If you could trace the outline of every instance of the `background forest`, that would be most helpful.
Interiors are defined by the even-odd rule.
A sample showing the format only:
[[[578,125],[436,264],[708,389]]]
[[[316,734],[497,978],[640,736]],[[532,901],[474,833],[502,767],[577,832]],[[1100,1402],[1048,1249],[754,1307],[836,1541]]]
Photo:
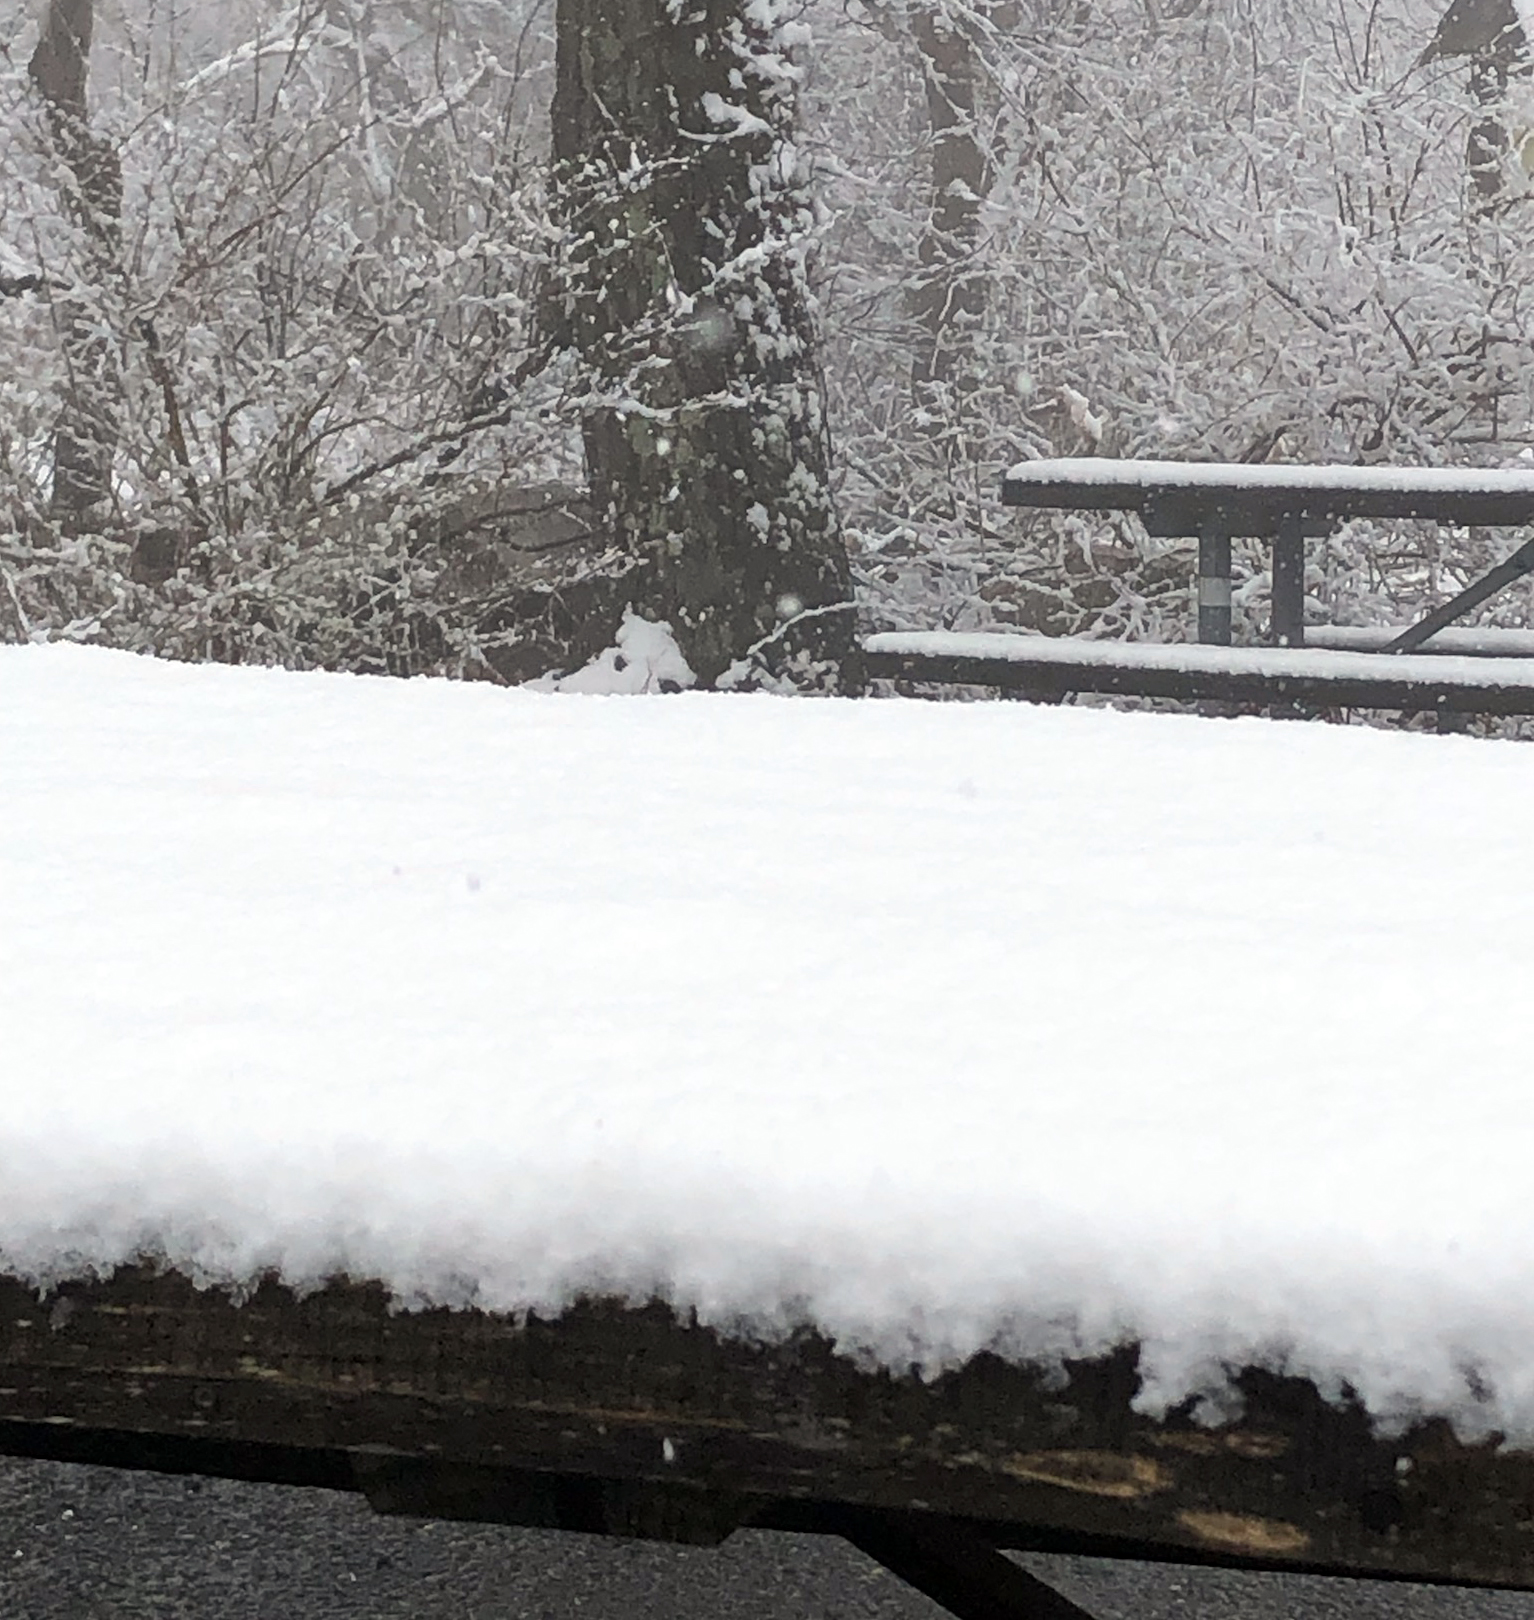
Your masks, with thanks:
[[[1529,251],[1534,102],[1517,61],[1505,72],[1430,51],[1444,0],[908,0],[809,0],[798,134],[821,216],[814,264],[837,496],[866,628],[999,626],[1173,640],[1189,633],[1191,562],[1123,518],[1003,513],[995,497],[1002,467],[1025,456],[1075,454],[1503,466],[1534,457],[1534,258]],[[624,570],[586,501],[570,363],[544,341],[545,270],[560,245],[547,194],[553,0],[98,0],[86,98],[89,141],[69,150],[36,78],[40,4],[0,3],[0,540],[0,638],[60,635],[189,657],[521,680],[582,662],[612,639]],[[1506,548],[1505,536],[1357,523],[1310,550],[1308,615],[1317,623],[1388,624],[1480,571]],[[1256,547],[1238,557],[1237,641],[1261,634],[1268,584]],[[1494,601],[1492,622],[1527,624],[1531,595],[1521,588]]]

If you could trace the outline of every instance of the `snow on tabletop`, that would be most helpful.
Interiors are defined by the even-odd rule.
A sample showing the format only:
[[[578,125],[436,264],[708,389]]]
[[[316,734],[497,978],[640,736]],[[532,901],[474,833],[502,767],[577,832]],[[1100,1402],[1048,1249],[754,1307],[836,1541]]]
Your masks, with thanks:
[[[663,1295],[723,1325],[816,1322],[846,1347],[932,1368],[989,1344],[1015,1356],[1092,1351],[1134,1334],[1145,1340],[1146,1406],[1220,1384],[1218,1364],[1255,1358],[1356,1388],[1382,1417],[1429,1409],[1534,1437],[1534,1115],[1528,987],[1534,948],[1534,748],[1466,739],[1047,708],[723,696],[605,697],[162,663],[97,650],[0,648],[0,1267],[45,1282],[151,1252],[204,1278],[378,1276],[405,1300],[552,1308],[582,1289]]]
[[[1329,491],[1386,491],[1419,494],[1454,492],[1534,495],[1534,465],[1513,469],[1434,468],[1386,466],[1250,464],[1208,463],[1085,457],[1022,461],[1008,468],[1004,476],[1008,482],[1156,487],[1257,489],[1302,488]]]
[[[864,646],[869,653],[1092,667],[1133,667],[1172,672],[1231,673],[1327,680],[1384,680],[1494,687],[1534,684],[1534,657],[1487,657],[1464,654],[1386,655],[1376,652],[1300,648],[1232,647],[1190,643],[1164,644],[1093,641],[1009,632],[880,631],[866,638]]]

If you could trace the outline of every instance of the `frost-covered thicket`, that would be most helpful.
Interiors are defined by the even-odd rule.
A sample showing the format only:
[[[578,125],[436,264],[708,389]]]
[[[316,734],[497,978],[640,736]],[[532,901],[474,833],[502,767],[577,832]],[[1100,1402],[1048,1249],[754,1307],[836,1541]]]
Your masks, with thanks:
[[[0,625],[15,633],[37,626],[190,656],[381,668],[479,668],[512,611],[488,536],[507,525],[534,542],[578,530],[566,497],[579,472],[567,431],[550,410],[558,377],[524,376],[533,285],[547,244],[541,199],[548,56],[535,10],[479,0],[254,0],[189,7],[125,0],[97,15],[88,113],[122,164],[120,242],[109,264],[78,223],[71,180],[25,67],[34,31],[12,10],[8,34],[21,43],[0,64],[0,270],[12,279],[0,307],[0,473],[6,492]],[[60,329],[64,308],[78,309],[111,353],[118,398],[109,495],[82,520],[59,524],[55,434],[79,383]]]
[[[807,0],[792,66],[820,216],[813,258],[835,491],[868,622],[1176,637],[1187,631],[1189,558],[1120,519],[1007,515],[994,500],[1001,467],[1022,455],[1068,454],[1503,465],[1534,448],[1534,260],[1528,253],[1534,93],[1523,73],[1425,53],[1445,0]],[[47,631],[194,656],[521,677],[598,651],[624,609],[623,540],[581,500],[591,387],[550,342],[549,266],[570,255],[570,221],[547,198],[555,0],[94,0],[86,121],[121,166],[120,217],[94,231],[56,125],[29,70],[45,0],[0,0],[12,46],[0,59],[0,637]],[[1310,551],[1310,616],[1349,624],[1394,621],[1481,568],[1506,546],[1501,536],[1357,524]],[[1268,595],[1261,550],[1238,554],[1237,637],[1260,634]],[[108,444],[104,499],[67,502],[69,445]],[[1530,595],[1512,591],[1489,614],[1525,623]]]
[[[1125,520],[1004,516],[993,501],[1000,468],[1018,457],[1084,453],[1181,458],[1504,465],[1534,443],[1534,263],[1527,251],[1532,203],[1523,163],[1534,100],[1516,70],[1492,110],[1507,137],[1490,197],[1467,181],[1466,144],[1487,114],[1463,57],[1417,65],[1445,8],[1438,1],[1110,0],[1079,6],[934,0],[925,7],[866,0],[826,36],[814,80],[827,195],[836,219],[824,253],[844,508],[863,549],[859,566],[881,622],[1178,636],[1186,630],[1188,557],[1161,555]],[[1349,622],[1389,622],[1498,555],[1505,537],[1359,525],[1311,553],[1311,617]],[[978,176],[946,272],[971,290],[949,299],[947,342],[964,350],[964,377],[939,390],[920,386],[920,357],[933,341],[920,293],[933,259],[931,177],[955,142],[942,123],[968,94]],[[1262,554],[1253,546],[1242,553],[1237,635],[1256,633],[1267,611]],[[1521,623],[1529,598],[1513,593],[1494,610]]]

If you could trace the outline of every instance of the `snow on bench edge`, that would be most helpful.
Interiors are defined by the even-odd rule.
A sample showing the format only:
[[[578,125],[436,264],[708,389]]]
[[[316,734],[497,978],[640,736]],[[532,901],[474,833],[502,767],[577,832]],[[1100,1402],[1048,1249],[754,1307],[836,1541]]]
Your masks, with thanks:
[[[865,651],[878,654],[1094,668],[1129,666],[1165,672],[1252,674],[1331,681],[1387,681],[1493,687],[1534,685],[1534,657],[1496,658],[1434,654],[1396,655],[1306,648],[1224,647],[1199,644],[1158,644],[1094,641],[994,632],[879,632],[864,639]]]

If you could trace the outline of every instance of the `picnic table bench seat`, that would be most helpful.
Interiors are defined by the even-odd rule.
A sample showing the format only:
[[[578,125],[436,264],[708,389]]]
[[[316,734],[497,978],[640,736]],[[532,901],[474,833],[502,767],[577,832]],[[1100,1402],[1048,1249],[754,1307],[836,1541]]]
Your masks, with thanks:
[[[1534,630],[1488,626],[1465,627],[1451,626],[1441,630],[1415,648],[1412,656],[1478,658],[1534,659]],[[1382,652],[1401,634],[1398,626],[1328,625],[1306,626],[1304,646],[1313,649],[1374,653]]]
[[[1534,715],[1534,657],[1492,657],[1422,653],[1388,658],[1377,653],[1346,650],[1133,643],[1036,636],[1002,632],[887,632],[870,635],[864,642],[867,671],[876,678],[990,686],[1037,699],[1057,699],[1073,693],[1241,703],[1393,709],[1439,713]]]

